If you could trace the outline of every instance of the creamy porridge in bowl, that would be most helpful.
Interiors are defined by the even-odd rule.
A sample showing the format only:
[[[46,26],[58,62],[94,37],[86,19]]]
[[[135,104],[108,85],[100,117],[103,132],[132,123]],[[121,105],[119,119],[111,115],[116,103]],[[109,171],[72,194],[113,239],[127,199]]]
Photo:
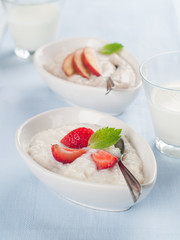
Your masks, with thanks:
[[[69,125],[58,128],[45,130],[39,133],[33,137],[28,148],[28,154],[37,162],[41,165],[49,170],[64,176],[80,180],[87,182],[91,182],[105,184],[116,184],[121,185],[126,184],[123,176],[119,168],[117,162],[113,167],[102,170],[97,170],[96,164],[92,160],[91,155],[96,150],[88,148],[86,153],[75,159],[72,163],[68,164],[64,164],[55,160],[52,154],[51,147],[53,143],[62,145],[60,146],[65,146],[59,141],[72,130],[84,127],[92,129],[95,131],[101,128],[100,126],[87,124],[77,124],[75,125]],[[124,163],[142,185],[144,181],[143,170],[143,166],[142,161],[133,147],[125,135],[121,137],[124,139],[125,145],[125,152]],[[105,149],[107,151],[120,158],[120,150],[112,146]]]
[[[94,109],[109,113],[113,115],[117,115],[123,112],[136,97],[142,84],[139,72],[139,64],[136,58],[130,53],[124,47],[120,50],[111,54],[102,54],[101,51],[104,46],[108,43],[102,40],[87,38],[77,38],[75,39],[67,39],[45,45],[38,49],[34,57],[34,62],[39,72],[50,88],[63,98],[64,100],[73,105]],[[115,86],[109,94],[105,95],[106,91],[107,81],[109,79],[113,80]]]
[[[108,115],[95,111],[82,108],[64,108],[54,110],[38,115],[24,123],[17,131],[16,140],[17,149],[31,170],[41,181],[47,185],[57,193],[65,198],[87,207],[103,210],[112,211],[121,211],[129,208],[134,205],[131,195],[123,177],[118,167],[117,162],[113,162],[111,166],[106,164],[109,160],[109,155],[115,159],[120,156],[119,150],[112,145],[103,149],[93,148],[91,144],[87,146],[82,145],[78,148],[67,144],[67,136],[71,133],[80,129],[91,130],[92,132],[88,142],[89,143],[95,134],[105,129],[122,129],[121,136],[125,142],[126,150],[124,160],[124,164],[129,169],[142,185],[142,193],[138,202],[145,198],[152,188],[156,180],[157,171],[155,158],[148,144],[133,130],[121,121]],[[64,151],[64,147],[71,150],[74,157],[74,153],[83,151],[80,156],[78,154],[72,162],[63,162],[67,152],[65,151],[59,162],[59,148]],[[103,158],[103,155],[99,156],[104,160],[103,165],[99,160],[97,153],[102,153],[102,151],[108,153],[108,157]],[[68,156],[68,161],[71,157]]]
[[[50,60],[47,64],[44,65],[44,69],[55,76],[59,78],[65,79],[67,81],[83,85],[97,87],[103,87],[105,92],[108,78],[112,79],[115,85],[113,90],[120,90],[134,88],[139,85],[140,81],[137,76],[133,68],[129,62],[119,54],[115,53],[108,55],[104,55],[99,52],[100,47],[89,47],[95,54],[99,67],[100,72],[98,76],[94,74],[86,75],[84,77],[76,72],[70,76],[67,76],[65,71],[63,69],[63,63],[67,56],[71,54],[69,51],[64,53],[58,54],[55,58]]]

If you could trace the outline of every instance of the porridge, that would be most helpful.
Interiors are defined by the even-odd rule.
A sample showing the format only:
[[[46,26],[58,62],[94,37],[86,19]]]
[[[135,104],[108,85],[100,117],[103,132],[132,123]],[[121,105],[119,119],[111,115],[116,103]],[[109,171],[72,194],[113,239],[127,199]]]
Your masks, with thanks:
[[[49,72],[57,77],[58,77],[71,82],[83,85],[106,88],[107,81],[110,77],[112,79],[115,85],[115,89],[123,89],[132,88],[138,85],[139,81],[133,68],[130,63],[126,60],[119,54],[115,53],[109,55],[105,55],[100,53],[100,48],[95,46],[91,47],[86,47],[83,49],[74,50],[74,52],[70,51],[62,52],[61,54],[57,54],[54,59],[52,59],[43,66]],[[81,56],[86,50],[88,57],[83,61]],[[67,64],[63,63],[67,60]],[[84,67],[84,61],[86,64]],[[86,69],[86,66],[90,68]],[[89,60],[90,64],[88,64]]]
[[[72,163],[64,164],[55,160],[52,154],[51,148],[53,144],[57,144],[60,146],[65,146],[59,141],[65,136],[74,129],[82,127],[86,127],[90,128],[94,131],[96,131],[101,127],[96,125],[80,124],[77,125],[69,125],[61,127],[54,129],[49,129],[41,132],[34,136],[31,141],[28,148],[28,154],[38,163],[47,169],[56,173],[70,178],[77,179],[82,181],[98,183],[107,184],[117,184],[121,185],[126,184],[123,176],[121,172],[117,163],[113,166],[106,169],[98,170],[96,165],[91,156],[98,150],[87,147],[82,149],[86,149],[86,152],[82,155],[74,160]],[[133,147],[127,138],[123,133],[122,137],[125,143],[125,154],[123,162],[124,164],[131,172],[137,179],[140,183],[144,183],[143,169],[143,165],[142,161]],[[120,150],[113,146],[103,149],[119,158],[120,155]]]

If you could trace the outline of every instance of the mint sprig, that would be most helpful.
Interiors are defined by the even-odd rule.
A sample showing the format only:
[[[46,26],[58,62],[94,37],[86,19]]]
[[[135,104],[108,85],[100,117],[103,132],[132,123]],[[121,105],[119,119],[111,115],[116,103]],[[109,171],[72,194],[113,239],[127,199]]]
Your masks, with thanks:
[[[122,130],[123,129],[118,129],[106,127],[98,130],[94,133],[93,133],[89,139],[88,144],[89,147],[95,149],[102,149],[107,148],[113,145],[119,140],[121,136],[120,134]]]
[[[108,44],[102,47],[100,51],[100,53],[107,55],[110,55],[111,54],[119,51],[122,50],[123,46],[122,44],[116,43],[110,43],[112,44]]]

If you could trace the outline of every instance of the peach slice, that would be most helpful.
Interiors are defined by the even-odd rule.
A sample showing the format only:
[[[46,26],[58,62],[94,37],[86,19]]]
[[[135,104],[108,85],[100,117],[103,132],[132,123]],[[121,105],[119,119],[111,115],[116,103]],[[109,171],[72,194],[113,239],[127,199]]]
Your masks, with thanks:
[[[75,69],[73,63],[73,59],[74,53],[70,54],[64,59],[64,60],[62,68],[64,72],[66,75],[66,76],[70,77],[71,76],[75,73]]]
[[[82,48],[77,50],[76,50],[74,54],[73,61],[74,67],[77,73],[83,77],[89,79],[91,74],[89,70],[86,67],[83,62],[82,57],[83,50]]]
[[[101,70],[97,61],[97,59],[94,51],[93,48],[89,47],[85,47],[87,48],[84,48],[84,50],[82,54],[82,58],[85,65],[90,71],[93,74],[97,76],[101,76]]]

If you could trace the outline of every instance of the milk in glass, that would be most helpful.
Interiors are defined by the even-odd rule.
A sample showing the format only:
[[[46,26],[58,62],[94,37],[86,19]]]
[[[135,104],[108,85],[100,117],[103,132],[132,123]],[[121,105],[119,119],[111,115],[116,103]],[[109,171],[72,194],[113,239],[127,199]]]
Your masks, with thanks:
[[[15,41],[17,47],[30,51],[34,51],[42,45],[50,41],[55,39],[57,35],[59,24],[59,15],[60,10],[58,6],[54,3],[44,3],[46,4],[24,5],[18,6],[18,5],[11,10],[9,16],[9,26]]]
[[[168,144],[176,146],[180,146],[180,83],[170,83],[162,86],[162,87],[163,88],[157,88],[153,90],[152,95],[152,100],[150,104],[150,109],[152,114],[152,118],[154,125],[156,136],[163,141]],[[169,90],[163,89],[164,86],[164,88],[168,88],[172,90]]]

